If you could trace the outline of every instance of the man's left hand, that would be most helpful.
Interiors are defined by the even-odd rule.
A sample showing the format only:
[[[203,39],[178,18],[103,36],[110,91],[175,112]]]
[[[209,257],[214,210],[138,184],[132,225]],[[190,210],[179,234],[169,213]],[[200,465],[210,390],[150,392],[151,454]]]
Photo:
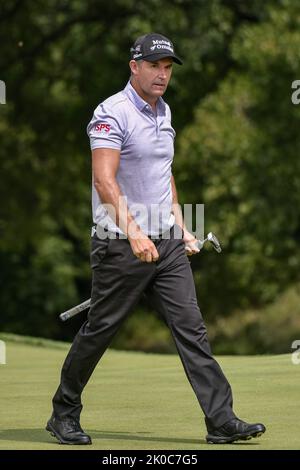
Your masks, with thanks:
[[[189,256],[191,256],[200,252],[200,250],[197,245],[197,241],[198,241],[192,234],[186,231],[184,231],[183,242],[184,240],[186,250],[186,254]]]

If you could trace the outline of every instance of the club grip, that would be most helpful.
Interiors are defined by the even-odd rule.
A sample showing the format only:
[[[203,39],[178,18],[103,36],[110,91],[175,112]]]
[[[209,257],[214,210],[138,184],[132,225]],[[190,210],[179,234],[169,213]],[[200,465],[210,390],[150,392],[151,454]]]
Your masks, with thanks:
[[[200,250],[201,250],[204,244],[205,240],[201,241],[203,240],[198,240],[195,242],[195,246]],[[187,251],[188,251],[187,247],[186,250]]]
[[[62,321],[65,321],[81,312],[82,311],[88,308],[89,308],[91,300],[90,298],[82,303],[60,314],[59,317]]]

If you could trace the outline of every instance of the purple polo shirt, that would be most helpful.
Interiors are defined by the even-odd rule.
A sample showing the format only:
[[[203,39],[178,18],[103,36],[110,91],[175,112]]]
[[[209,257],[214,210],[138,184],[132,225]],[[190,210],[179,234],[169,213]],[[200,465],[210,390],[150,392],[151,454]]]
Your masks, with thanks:
[[[108,98],[97,107],[87,129],[90,140],[91,149],[102,148],[108,148],[120,150],[120,163],[116,177],[122,193],[126,198],[129,209],[138,224],[147,235],[156,235],[169,229],[174,223],[174,217],[172,213],[171,167],[174,154],[174,142],[175,132],[171,125],[171,115],[169,107],[162,98],[158,98],[155,115],[150,105],[141,98],[134,89],[129,81],[124,90]],[[123,233],[109,216],[93,183],[92,188],[92,199],[93,221],[113,232]]]

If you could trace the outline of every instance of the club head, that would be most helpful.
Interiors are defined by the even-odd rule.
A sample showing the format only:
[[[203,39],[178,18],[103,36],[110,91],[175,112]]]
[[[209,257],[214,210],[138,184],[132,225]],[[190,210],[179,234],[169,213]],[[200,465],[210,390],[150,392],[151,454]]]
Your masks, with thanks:
[[[207,236],[207,240],[212,244],[215,250],[219,253],[223,250],[222,249],[219,241],[215,235],[211,232],[209,232]]]

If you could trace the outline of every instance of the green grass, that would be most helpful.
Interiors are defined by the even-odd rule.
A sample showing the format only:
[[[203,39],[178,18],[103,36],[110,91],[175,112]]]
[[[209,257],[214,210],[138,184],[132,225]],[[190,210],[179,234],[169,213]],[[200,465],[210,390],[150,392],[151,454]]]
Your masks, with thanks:
[[[242,450],[283,449],[300,449],[299,423],[300,419],[299,397],[300,381],[300,365],[293,365],[290,355],[267,356],[217,357],[232,386],[234,394],[235,411],[241,418],[251,422],[261,421],[267,426],[267,432],[261,438],[229,445],[212,446],[205,443],[206,432],[202,413],[195,396],[186,378],[179,358],[175,355],[160,355],[109,350],[105,354],[94,373],[83,394],[84,407],[81,419],[82,426],[92,437],[94,446],[61,446],[43,429],[51,411],[51,398],[58,384],[61,366],[70,345],[60,344],[55,349],[55,343],[38,341],[28,338],[23,341],[6,334],[7,365],[0,365],[0,449],[58,449],[63,450],[82,449],[178,449],[237,449]]]

